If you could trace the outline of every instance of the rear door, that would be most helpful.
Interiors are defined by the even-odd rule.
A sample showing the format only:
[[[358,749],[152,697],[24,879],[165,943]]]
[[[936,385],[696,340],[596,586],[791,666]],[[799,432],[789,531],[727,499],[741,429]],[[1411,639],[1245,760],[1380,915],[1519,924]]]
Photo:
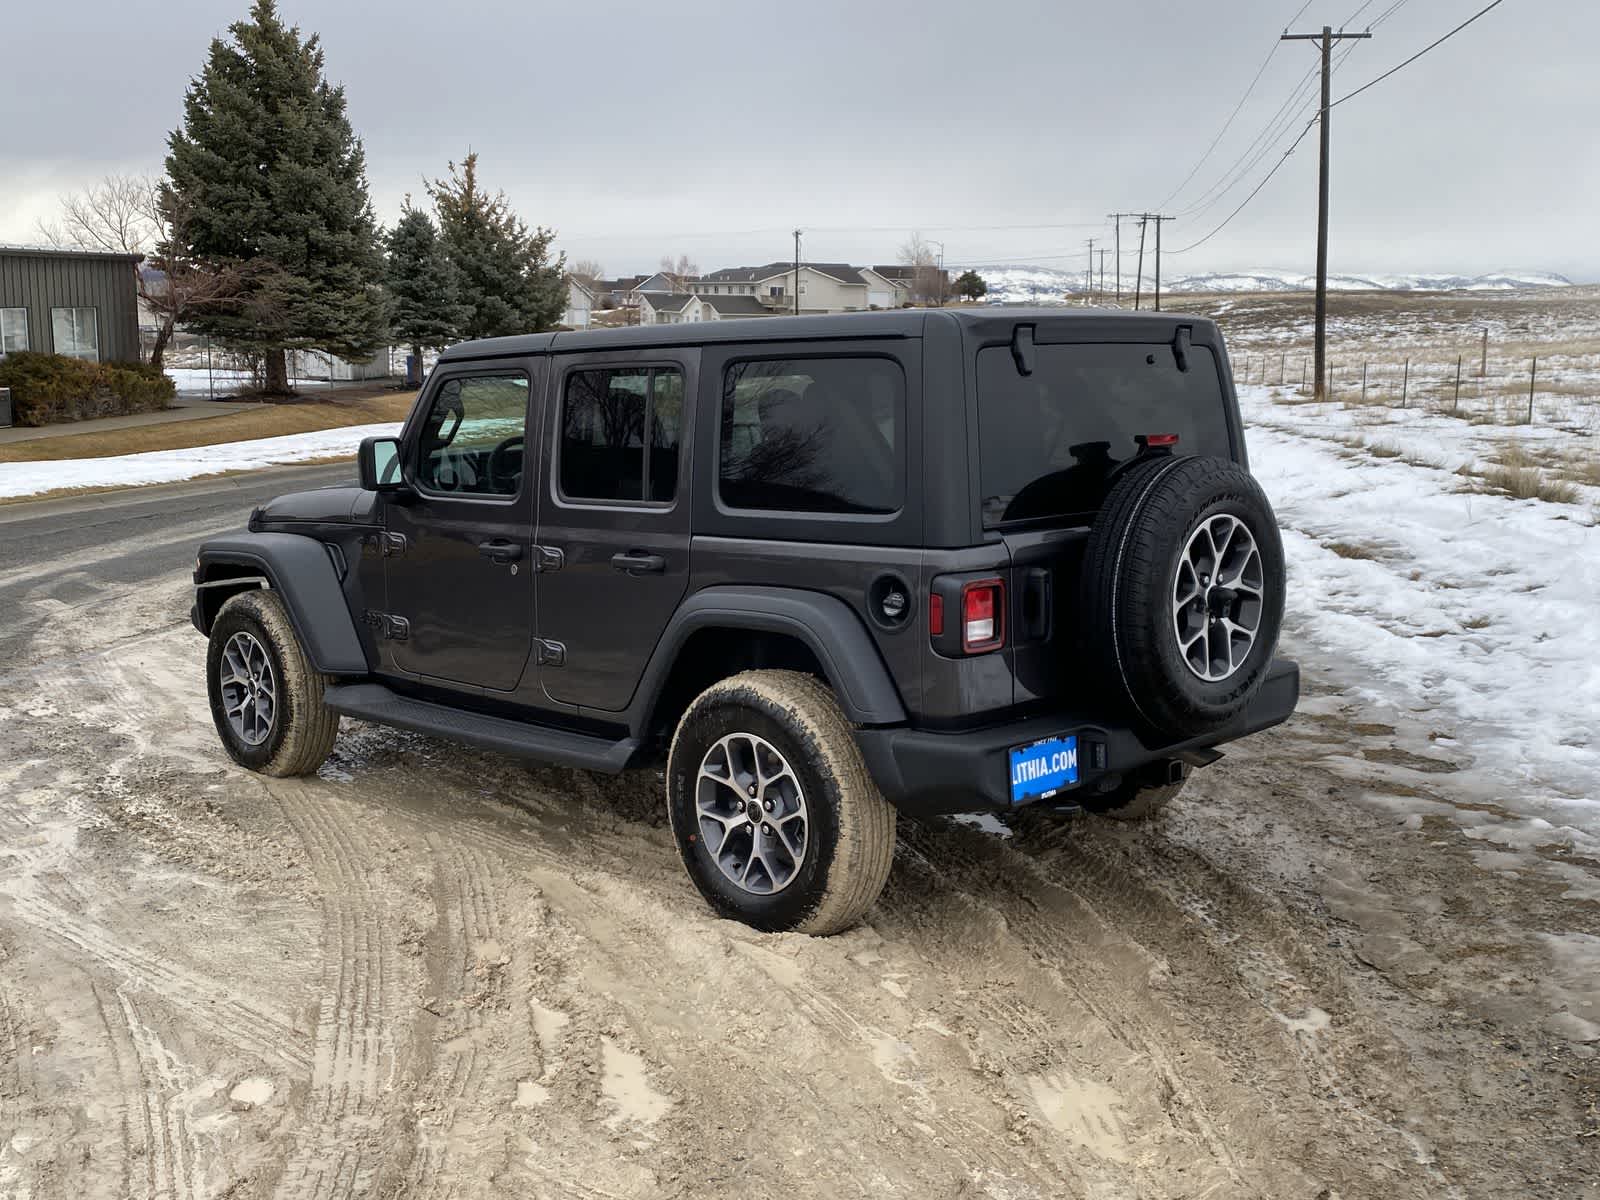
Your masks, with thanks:
[[[1007,584],[1016,703],[1055,697],[1070,685],[1079,566],[1089,526],[1120,470],[1141,452],[1138,436],[1177,435],[1173,453],[1234,457],[1221,366],[1212,347],[1198,344],[1186,348],[1187,370],[1180,369],[1171,342],[1041,342],[1035,346],[1032,374],[1023,375],[1009,346],[986,346],[976,352],[981,513],[984,530],[999,533],[1012,559]]]
[[[554,701],[613,714],[627,708],[648,660],[688,586],[690,521],[689,435],[698,378],[698,348],[610,353],[570,354],[554,358],[542,459],[551,466],[539,492],[537,537],[540,563],[537,588],[539,653],[543,691]]]
[[[511,366],[446,365],[432,373],[424,414],[404,450],[415,496],[386,504],[385,571],[388,615],[399,620],[389,628],[392,663],[398,670],[440,682],[510,692],[520,681],[531,649],[534,593],[530,556],[534,486],[524,463],[535,377],[543,368],[536,359],[532,364]]]

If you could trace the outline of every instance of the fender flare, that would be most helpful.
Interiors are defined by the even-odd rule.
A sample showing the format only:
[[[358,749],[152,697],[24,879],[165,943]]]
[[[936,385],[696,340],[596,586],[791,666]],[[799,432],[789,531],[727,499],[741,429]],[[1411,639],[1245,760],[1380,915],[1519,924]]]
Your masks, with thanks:
[[[694,633],[713,627],[774,633],[796,638],[815,655],[848,720],[855,725],[895,725],[907,721],[901,698],[877,648],[860,617],[843,601],[829,594],[793,588],[762,586],[712,586],[696,592],[681,604],[659,641],[641,681],[641,709],[635,729],[647,728],[682,647]]]
[[[248,567],[252,573],[265,577],[282,598],[297,636],[317,671],[331,675],[367,675],[370,669],[337,573],[325,546],[316,539],[296,534],[274,533],[249,533],[209,539],[199,549],[194,577],[197,587],[207,582],[213,568],[221,565]]]

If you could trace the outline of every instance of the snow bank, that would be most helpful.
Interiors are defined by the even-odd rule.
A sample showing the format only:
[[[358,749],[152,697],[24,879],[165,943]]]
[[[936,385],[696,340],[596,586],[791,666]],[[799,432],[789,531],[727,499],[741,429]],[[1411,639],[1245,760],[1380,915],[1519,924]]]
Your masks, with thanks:
[[[399,434],[399,423],[381,423],[184,449],[157,451],[110,457],[30,463],[0,463],[0,499],[21,497],[64,488],[123,487],[175,482],[223,472],[251,470],[270,465],[289,464],[319,458],[354,455],[363,437]]]
[[[1398,413],[1379,430],[1353,423],[1363,414],[1333,406],[1276,405],[1270,388],[1241,388],[1253,471],[1267,490],[1281,521],[1290,576],[1287,623],[1292,638],[1311,645],[1373,700],[1419,715],[1451,758],[1471,760],[1470,772],[1512,813],[1600,834],[1600,532],[1592,506],[1600,495],[1587,488],[1582,504],[1556,504],[1469,492],[1450,468],[1471,457],[1485,431],[1448,418]],[[1346,446],[1335,439],[1353,434],[1443,463],[1427,466]]]

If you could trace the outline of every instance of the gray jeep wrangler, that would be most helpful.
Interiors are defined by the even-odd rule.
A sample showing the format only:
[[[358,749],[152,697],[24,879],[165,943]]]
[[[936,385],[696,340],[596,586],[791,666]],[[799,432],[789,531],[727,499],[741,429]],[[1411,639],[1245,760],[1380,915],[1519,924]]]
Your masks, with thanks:
[[[333,747],[340,715],[435,734],[492,750],[608,773],[664,762],[671,829],[691,878],[716,910],[765,930],[839,931],[862,919],[890,873],[897,812],[922,815],[1043,805],[1125,817],[1149,815],[1226,742],[1286,720],[1297,702],[1298,668],[1274,656],[1285,591],[1276,519],[1249,470],[1223,341],[1211,321],[1177,314],[990,308],[748,320],[486,339],[453,347],[439,359],[398,438],[368,438],[359,451],[359,485],[286,495],[253,511],[246,533],[209,540],[198,551],[193,624],[210,639],[208,686],[215,725],[228,754],[250,769],[280,775],[314,772]]]

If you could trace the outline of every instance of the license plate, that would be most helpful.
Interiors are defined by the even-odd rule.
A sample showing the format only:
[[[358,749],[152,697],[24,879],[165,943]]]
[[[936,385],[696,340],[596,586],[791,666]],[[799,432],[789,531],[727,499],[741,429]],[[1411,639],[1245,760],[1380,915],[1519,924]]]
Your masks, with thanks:
[[[1079,777],[1077,739],[1075,735],[1048,739],[1009,750],[1010,780],[1010,797],[1013,804],[1051,797],[1063,788],[1077,783]]]

